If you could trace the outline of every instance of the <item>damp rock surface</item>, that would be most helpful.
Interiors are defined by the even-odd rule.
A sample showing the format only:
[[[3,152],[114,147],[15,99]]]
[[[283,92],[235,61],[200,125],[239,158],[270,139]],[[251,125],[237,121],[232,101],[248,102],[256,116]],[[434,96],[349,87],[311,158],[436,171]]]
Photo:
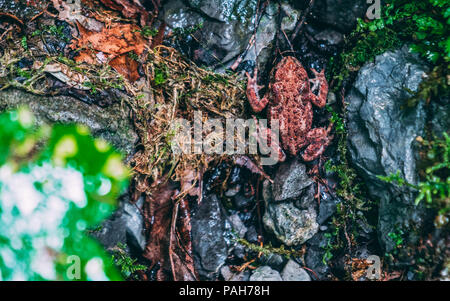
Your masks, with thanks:
[[[281,164],[275,175],[273,186],[268,182],[264,183],[263,196],[266,202],[266,210],[263,218],[263,222],[267,230],[273,233],[282,242],[288,246],[294,246],[302,244],[312,237],[318,230],[319,226],[317,222],[317,203],[314,199],[314,191],[313,182],[306,173],[306,167],[298,159],[294,159]]]
[[[400,231],[409,234],[412,241],[415,232],[420,230],[423,225],[425,210],[422,205],[415,206],[414,201],[417,194],[409,189],[386,183],[378,179],[377,175],[385,176],[399,172],[402,178],[412,184],[417,184],[418,178],[416,162],[418,158],[416,137],[424,135],[426,113],[423,100],[415,108],[405,109],[401,107],[411,95],[406,91],[417,91],[428,67],[409,51],[407,46],[395,51],[389,51],[376,57],[374,62],[366,64],[359,72],[352,89],[345,100],[348,105],[347,109],[348,127],[348,143],[352,161],[367,185],[371,197],[380,200],[378,228],[378,236],[382,246],[388,251],[394,249],[394,243],[389,237],[389,232]]]
[[[0,111],[3,111],[16,108],[20,106],[28,106],[35,116],[38,123],[59,123],[64,124],[75,123],[79,123],[87,126],[95,137],[99,137],[108,141],[115,147],[129,156],[133,153],[137,135],[133,129],[133,125],[129,117],[129,109],[116,104],[103,108],[93,105],[89,105],[71,97],[63,96],[39,96],[15,89],[9,89],[4,91],[0,91]]]
[[[141,254],[146,246],[146,240],[143,231],[144,221],[140,209],[143,203],[143,199],[139,199],[135,204],[130,203],[128,195],[124,195],[119,205],[119,207],[111,217],[103,222],[97,229],[91,232],[91,235],[95,238],[107,249],[112,249],[121,244],[126,245],[128,249],[126,251],[136,254]]]
[[[281,273],[281,276],[284,281],[311,281],[311,279],[309,275],[306,270],[302,268],[299,264],[292,260],[289,260],[285,267],[283,269]]]
[[[281,164],[274,177],[274,183],[272,188],[274,201],[282,201],[296,199],[301,196],[306,188],[313,184],[313,182],[306,173],[306,166],[297,159],[292,161],[288,161]]]
[[[204,197],[198,207],[193,209],[192,220],[192,243],[195,262],[195,267],[201,278],[206,279],[213,280],[217,279],[220,268],[224,264],[228,254],[228,243],[226,238],[228,234],[228,222],[222,206],[216,195],[212,194]]]
[[[250,281],[281,281],[283,280],[280,275],[278,271],[274,270],[268,266],[262,266],[258,268],[257,268],[250,277]]]
[[[316,221],[316,212],[314,208],[303,210],[298,209],[292,202],[284,202],[282,203],[269,204],[263,219],[264,224],[268,230],[274,233],[277,238],[287,246],[294,246],[302,244],[312,237],[317,232],[319,227]]]

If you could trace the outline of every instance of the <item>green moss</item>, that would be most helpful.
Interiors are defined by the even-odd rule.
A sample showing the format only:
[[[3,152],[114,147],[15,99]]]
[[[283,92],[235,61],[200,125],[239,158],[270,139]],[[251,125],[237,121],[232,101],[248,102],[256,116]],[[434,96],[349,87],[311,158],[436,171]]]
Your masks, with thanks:
[[[283,244],[282,246],[278,248],[274,247],[269,243],[268,245],[263,246],[249,242],[243,238],[237,238],[236,241],[250,250],[256,253],[268,256],[272,254],[277,254],[285,257],[288,259],[292,257],[302,257],[304,252],[302,250],[286,249],[285,249]]]
[[[411,45],[411,50],[418,53],[429,61],[433,66],[440,66],[439,69],[434,69],[432,74],[420,89],[420,97],[429,98],[432,93],[437,94],[439,89],[443,88],[448,91],[448,85],[443,85],[448,75],[448,65],[450,53],[450,2],[446,0],[421,0],[417,1],[397,0],[386,0],[383,9],[383,14],[381,18],[369,22],[365,22],[359,19],[357,27],[346,39],[345,46],[340,56],[331,58],[329,64],[328,75],[335,83],[333,91],[339,91],[345,84],[345,80],[355,72],[359,70],[362,65],[388,50],[397,48],[406,43]]]
[[[378,176],[379,179],[389,183],[394,183],[400,186],[407,186],[417,191],[418,195],[415,201],[416,205],[424,199],[427,203],[438,208],[440,213],[443,214],[450,212],[450,206],[449,202],[450,198],[450,163],[449,159],[450,149],[450,138],[447,133],[443,133],[443,139],[436,139],[433,141],[422,140],[422,146],[426,152],[426,158],[424,158],[427,162],[429,166],[424,166],[421,176],[422,180],[416,185],[409,183],[401,177],[400,172],[386,176]]]

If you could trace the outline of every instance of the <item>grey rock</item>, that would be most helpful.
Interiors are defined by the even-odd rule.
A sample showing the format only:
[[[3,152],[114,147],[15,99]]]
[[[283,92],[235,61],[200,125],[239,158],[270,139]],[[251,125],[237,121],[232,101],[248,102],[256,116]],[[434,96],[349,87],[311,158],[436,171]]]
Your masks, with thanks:
[[[279,273],[268,266],[262,266],[258,268],[257,268],[250,277],[250,281],[282,281],[282,279]]]
[[[314,208],[303,210],[298,209],[292,202],[283,202],[279,203],[272,203],[268,204],[263,220],[265,227],[270,231],[274,233],[277,238],[287,246],[294,246],[302,244],[312,237],[318,230],[319,226],[316,221],[316,212]]]
[[[237,213],[232,215],[228,217],[229,221],[231,224],[233,231],[236,232],[239,237],[242,238],[244,237],[247,231],[247,229],[243,222],[241,220]]]
[[[201,278],[213,280],[217,278],[220,267],[224,264],[228,254],[227,233],[227,219],[221,204],[216,195],[211,194],[204,197],[202,201],[197,208],[193,208],[191,220],[192,228],[192,242],[195,267]]]
[[[323,232],[318,232],[312,239],[308,240],[307,245],[305,257],[305,265],[309,268],[315,272],[315,276],[317,276],[317,280],[323,280],[327,279],[327,275],[330,273],[330,269],[328,265],[323,262],[324,255],[326,250],[324,249],[327,245],[328,240],[325,236]]]
[[[237,57],[246,47],[254,29],[254,22],[257,0],[247,0],[243,1],[231,0],[224,1],[212,0],[195,0],[183,1],[179,0],[177,1],[167,1],[163,6],[162,13],[162,17],[169,28],[184,28],[197,25],[203,22],[203,27],[197,31],[195,35],[201,46],[201,49],[196,50],[194,55],[197,62],[215,67],[217,71],[224,71],[228,65],[229,67]]]
[[[190,26],[194,26],[199,24],[203,22],[204,18],[197,12],[190,8],[181,0],[176,0],[172,1],[168,1],[164,4],[160,15],[169,27],[173,29],[178,28],[186,28]]]
[[[300,197],[304,193],[304,189],[311,185],[313,182],[306,173],[306,169],[305,165],[301,163],[299,159],[295,159],[297,160],[283,162],[278,169],[274,177],[274,182],[272,190],[273,192],[273,199],[276,201],[282,201],[296,199]]]
[[[275,41],[278,28],[278,22],[277,18],[280,8],[279,4],[274,1],[270,1],[261,19],[255,35],[255,42],[246,54],[242,61],[254,61],[257,63],[257,67],[261,72],[261,74],[268,73],[269,69],[265,68],[270,64],[273,57],[273,52],[275,45]],[[284,12],[286,16],[281,21],[281,27],[287,35],[291,34],[297,23],[300,13],[299,11],[295,9],[289,4],[285,2],[281,2],[281,8]]]
[[[303,269],[299,264],[292,260],[289,260],[288,262],[281,273],[281,278],[282,276],[283,281],[311,281],[311,279],[309,275],[306,270]]]
[[[239,193],[233,198],[233,202],[237,210],[244,209],[254,204],[254,199],[251,197],[247,197],[242,194],[243,193]]]
[[[143,231],[143,217],[138,208],[142,208],[143,202],[142,198],[138,200],[135,204],[130,203],[128,195],[123,195],[119,204],[119,207],[111,217],[103,222],[97,230],[90,232],[92,236],[98,240],[106,249],[111,249],[115,247],[120,243],[129,246],[129,251],[132,250],[138,254],[143,252],[146,245],[146,240]]]
[[[133,125],[129,117],[129,109],[118,104],[114,104],[106,108],[101,108],[94,105],[89,105],[73,98],[64,96],[51,97],[34,95],[21,90],[13,89],[9,89],[5,91],[0,91],[0,111],[16,108],[23,105],[27,105],[35,115],[38,124],[47,123],[61,123],[65,124],[72,123],[78,123],[86,125],[94,136],[103,138],[122,151],[128,156],[132,154],[137,137],[133,129]]]
[[[230,197],[230,198],[235,196],[239,193],[241,189],[241,185],[239,183],[228,188],[228,190],[224,193],[226,197]]]
[[[263,186],[263,196],[266,202],[266,211],[264,215],[263,220],[265,227],[274,234],[280,241],[289,246],[293,246],[301,244],[305,242],[317,232],[319,227],[316,221],[317,214],[316,209],[316,203],[314,200],[314,191],[313,182],[306,173],[306,168],[299,158],[284,162],[280,165],[274,177],[274,182],[271,186],[269,182],[265,182]]]
[[[265,255],[260,258],[260,261],[265,265],[267,265],[276,270],[281,270],[287,261],[286,258],[278,254],[270,253],[272,254]]]
[[[241,272],[235,273],[232,272],[228,266],[223,266],[220,271],[222,276],[225,281],[248,281],[250,276],[250,272],[247,270]]]
[[[203,27],[195,33],[195,38],[201,46],[191,54],[197,63],[213,67],[218,72],[223,72],[234,63],[238,56],[246,50],[250,39],[254,32],[254,27],[258,2],[257,0],[228,0],[224,1],[216,0],[177,0],[175,1],[167,1],[163,6],[161,16],[169,28],[184,28],[203,23]],[[279,4],[271,1],[264,12],[256,31],[255,42],[246,53],[243,60],[256,61],[260,70],[264,71],[267,64],[272,57],[272,53],[275,45],[274,41],[277,30],[277,15],[280,8]],[[281,27],[288,34],[293,30],[300,14],[298,10],[292,8],[287,2],[282,2],[281,7],[286,13],[286,17],[281,20]]]
[[[346,98],[348,125],[348,143],[352,162],[366,183],[371,197],[380,200],[379,211],[378,234],[381,245],[389,252],[394,248],[394,242],[388,237],[389,233],[398,229],[411,236],[405,240],[409,242],[414,239],[415,233],[421,229],[425,215],[425,210],[422,205],[414,206],[415,193],[409,189],[386,183],[378,179],[377,175],[385,176],[400,171],[400,175],[411,184],[416,184],[418,180],[418,175],[416,171],[416,161],[418,157],[415,139],[419,136],[423,136],[426,117],[423,100],[413,109],[402,109],[403,102],[411,96],[406,90],[416,91],[428,68],[416,56],[411,54],[406,46],[399,50],[387,52],[377,57],[374,62],[366,64],[359,72],[352,89]]]
[[[128,244],[138,247],[143,251],[146,245],[146,240],[143,229],[144,221],[143,217],[140,210],[143,205],[143,198],[141,198],[134,204],[130,203],[129,201],[124,203],[124,215],[123,217],[125,220],[127,240]]]
[[[254,226],[250,226],[248,229],[248,230],[245,235],[245,239],[250,242],[252,243],[256,243],[258,240],[258,234],[255,227]]]
[[[338,200],[327,193],[323,191],[322,186],[321,187],[321,195],[319,209],[319,213],[317,219],[318,224],[321,225],[324,223],[336,212]]]

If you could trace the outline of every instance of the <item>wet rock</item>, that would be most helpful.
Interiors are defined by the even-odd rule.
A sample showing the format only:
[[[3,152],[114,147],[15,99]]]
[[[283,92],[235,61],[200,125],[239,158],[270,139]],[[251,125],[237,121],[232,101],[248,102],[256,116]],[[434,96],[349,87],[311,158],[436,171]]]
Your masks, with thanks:
[[[360,0],[320,0],[315,3],[313,10],[313,14],[319,23],[325,24],[342,32],[347,33],[353,30],[356,25],[357,18],[363,18],[368,10],[369,6],[366,1]]]
[[[267,74],[270,70],[273,58],[273,53],[275,45],[275,41],[278,28],[278,15],[280,11],[283,16],[281,23],[281,27],[287,35],[290,35],[294,29],[299,17],[300,12],[285,2],[281,2],[281,8],[279,3],[273,2],[271,1],[267,6],[265,12],[261,18],[259,25],[256,32],[254,45],[249,50],[244,57],[242,61],[253,61],[257,62],[257,66],[261,73],[262,74]]]
[[[181,51],[185,53],[198,64],[212,67],[219,72],[223,72],[233,64],[240,54],[244,53],[254,32],[258,0],[247,0],[243,1],[233,0],[222,1],[216,0],[193,0],[179,1],[168,1],[163,6],[161,16],[170,29],[183,28],[193,28],[200,24],[204,25],[192,35],[196,38],[188,37],[184,40],[183,45],[178,45]],[[292,31],[299,17],[299,11],[294,9],[285,1],[280,5],[274,2],[269,2],[257,28],[254,45],[248,50],[242,61],[243,67],[248,61],[257,62],[260,70],[264,71],[271,58],[275,44],[274,40],[277,32],[277,14],[282,9],[285,17],[281,21],[281,28],[288,34]]]
[[[135,204],[130,203],[128,195],[124,195],[119,203],[119,207],[113,215],[99,226],[99,228],[91,232],[91,235],[95,238],[107,249],[111,249],[115,247],[120,243],[127,245],[132,253],[141,254],[146,246],[146,240],[143,234],[143,217],[139,209],[142,207],[143,199],[139,199]]]
[[[201,65],[214,66],[221,70],[225,70],[224,66],[228,66],[232,64],[234,59],[245,49],[253,31],[257,0],[252,0],[240,1],[234,0],[222,1],[214,0],[168,1],[163,7],[162,17],[170,29],[185,28],[198,26],[198,24],[204,24],[195,34],[195,40],[200,41],[198,46],[188,50],[188,55],[197,63]]]
[[[247,229],[243,222],[241,220],[237,213],[232,215],[228,217],[229,221],[234,232],[241,238],[243,238],[245,235],[247,231]]]
[[[237,185],[232,186],[228,188],[228,190],[224,193],[226,197],[233,197],[237,195],[241,189],[241,185],[237,184]]]
[[[38,124],[45,122],[52,123],[80,123],[86,125],[94,136],[103,138],[122,151],[128,156],[132,154],[137,137],[133,129],[133,125],[129,118],[129,109],[118,104],[114,104],[106,108],[101,108],[97,106],[91,106],[70,97],[62,96],[48,97],[35,95],[16,89],[9,89],[5,91],[0,91],[0,111],[17,108],[22,105],[27,105],[35,115]]]
[[[307,271],[302,268],[301,268],[299,264],[292,260],[289,260],[288,262],[281,273],[281,278],[282,276],[283,281],[311,281],[311,279]]]
[[[250,281],[282,281],[282,279],[279,273],[268,266],[264,266],[257,268],[250,277]]]
[[[250,242],[253,243],[257,243],[258,241],[258,234],[255,227],[254,226],[250,226],[248,229],[248,230],[245,235],[245,239]]]
[[[321,195],[319,209],[319,213],[317,219],[318,224],[321,225],[325,223],[336,211],[338,200],[330,195],[324,191],[323,192],[323,187],[321,187]]]
[[[240,272],[235,273],[231,271],[229,267],[227,266],[223,266],[220,271],[222,276],[225,281],[248,281],[250,276],[250,272],[247,270]]]
[[[306,168],[298,158],[281,164],[275,175],[273,186],[268,182],[264,183],[263,188],[263,196],[266,203],[266,211],[263,218],[264,226],[271,232],[282,242],[288,246],[293,246],[302,244],[312,237],[318,230],[319,226],[316,221],[317,214],[316,209],[316,203],[314,200],[314,192],[313,181],[306,175]]]
[[[318,230],[319,226],[316,221],[316,212],[314,208],[303,210],[298,209],[292,202],[284,202],[280,203],[270,203],[267,208],[263,220],[264,224],[267,229],[275,234],[276,237],[287,246],[294,246],[302,244],[312,237]]]
[[[216,195],[211,194],[204,197],[202,201],[198,206],[193,208],[191,221],[192,227],[192,242],[195,266],[196,269],[202,279],[207,279],[212,280],[217,279],[220,267],[224,264],[228,254],[227,233],[228,233],[227,224],[227,219],[222,206]]]
[[[305,264],[309,269],[313,270],[318,278],[317,280],[323,280],[327,279],[327,275],[329,274],[330,270],[329,266],[323,262],[323,260],[325,253],[325,249],[324,249],[327,245],[328,240],[323,232],[319,232],[312,238],[307,242],[307,245],[305,257]]]
[[[301,163],[299,159],[292,161],[287,161],[282,163],[276,173],[274,177],[274,182],[272,190],[273,197],[274,201],[282,201],[296,199],[300,197],[304,193],[304,189],[310,186],[313,182],[309,177],[306,172],[306,166]]]
[[[254,204],[254,198],[250,197],[247,197],[240,193],[233,198],[233,202],[235,206],[238,210],[247,208],[253,204]]]
[[[397,231],[407,234],[406,242],[411,243],[417,238],[416,233],[422,228],[425,215],[425,210],[422,204],[415,206],[414,201],[416,193],[406,188],[385,183],[378,179],[377,175],[384,176],[400,172],[401,177],[412,184],[416,184],[418,180],[418,175],[416,171],[416,161],[418,157],[415,139],[419,136],[423,137],[426,115],[423,101],[411,109],[403,109],[402,105],[411,96],[406,90],[417,91],[419,85],[422,80],[427,68],[416,56],[411,54],[406,46],[400,50],[390,51],[376,57],[374,62],[366,64],[360,71],[352,89],[344,101],[348,104],[348,143],[352,161],[367,185],[371,198],[380,200],[379,210],[378,233],[380,243],[387,252],[391,251],[395,245],[388,234]]]
[[[260,259],[261,262],[265,265],[269,266],[274,269],[277,270],[281,270],[285,264],[287,260],[282,256],[278,254],[273,254],[273,253],[266,256],[262,256]]]

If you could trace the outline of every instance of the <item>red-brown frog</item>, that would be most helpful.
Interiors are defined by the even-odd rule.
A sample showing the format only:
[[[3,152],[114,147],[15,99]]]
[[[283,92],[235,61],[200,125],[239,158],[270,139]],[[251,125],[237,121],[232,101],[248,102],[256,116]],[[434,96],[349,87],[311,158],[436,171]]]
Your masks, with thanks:
[[[329,135],[332,127],[332,123],[328,128],[312,128],[313,114],[312,103],[322,109],[326,104],[328,89],[328,84],[325,77],[323,69],[320,73],[313,69],[315,79],[309,79],[306,71],[298,60],[293,57],[289,56],[283,58],[276,67],[266,94],[261,100],[257,92],[262,88],[257,85],[257,68],[252,78],[247,72],[248,81],[246,94],[251,106],[256,113],[261,112],[268,104],[268,120],[279,120],[280,132],[282,148],[295,157],[303,147],[307,147],[302,155],[303,161],[312,161],[321,155],[330,143],[333,137]],[[317,95],[312,92],[319,90]]]

